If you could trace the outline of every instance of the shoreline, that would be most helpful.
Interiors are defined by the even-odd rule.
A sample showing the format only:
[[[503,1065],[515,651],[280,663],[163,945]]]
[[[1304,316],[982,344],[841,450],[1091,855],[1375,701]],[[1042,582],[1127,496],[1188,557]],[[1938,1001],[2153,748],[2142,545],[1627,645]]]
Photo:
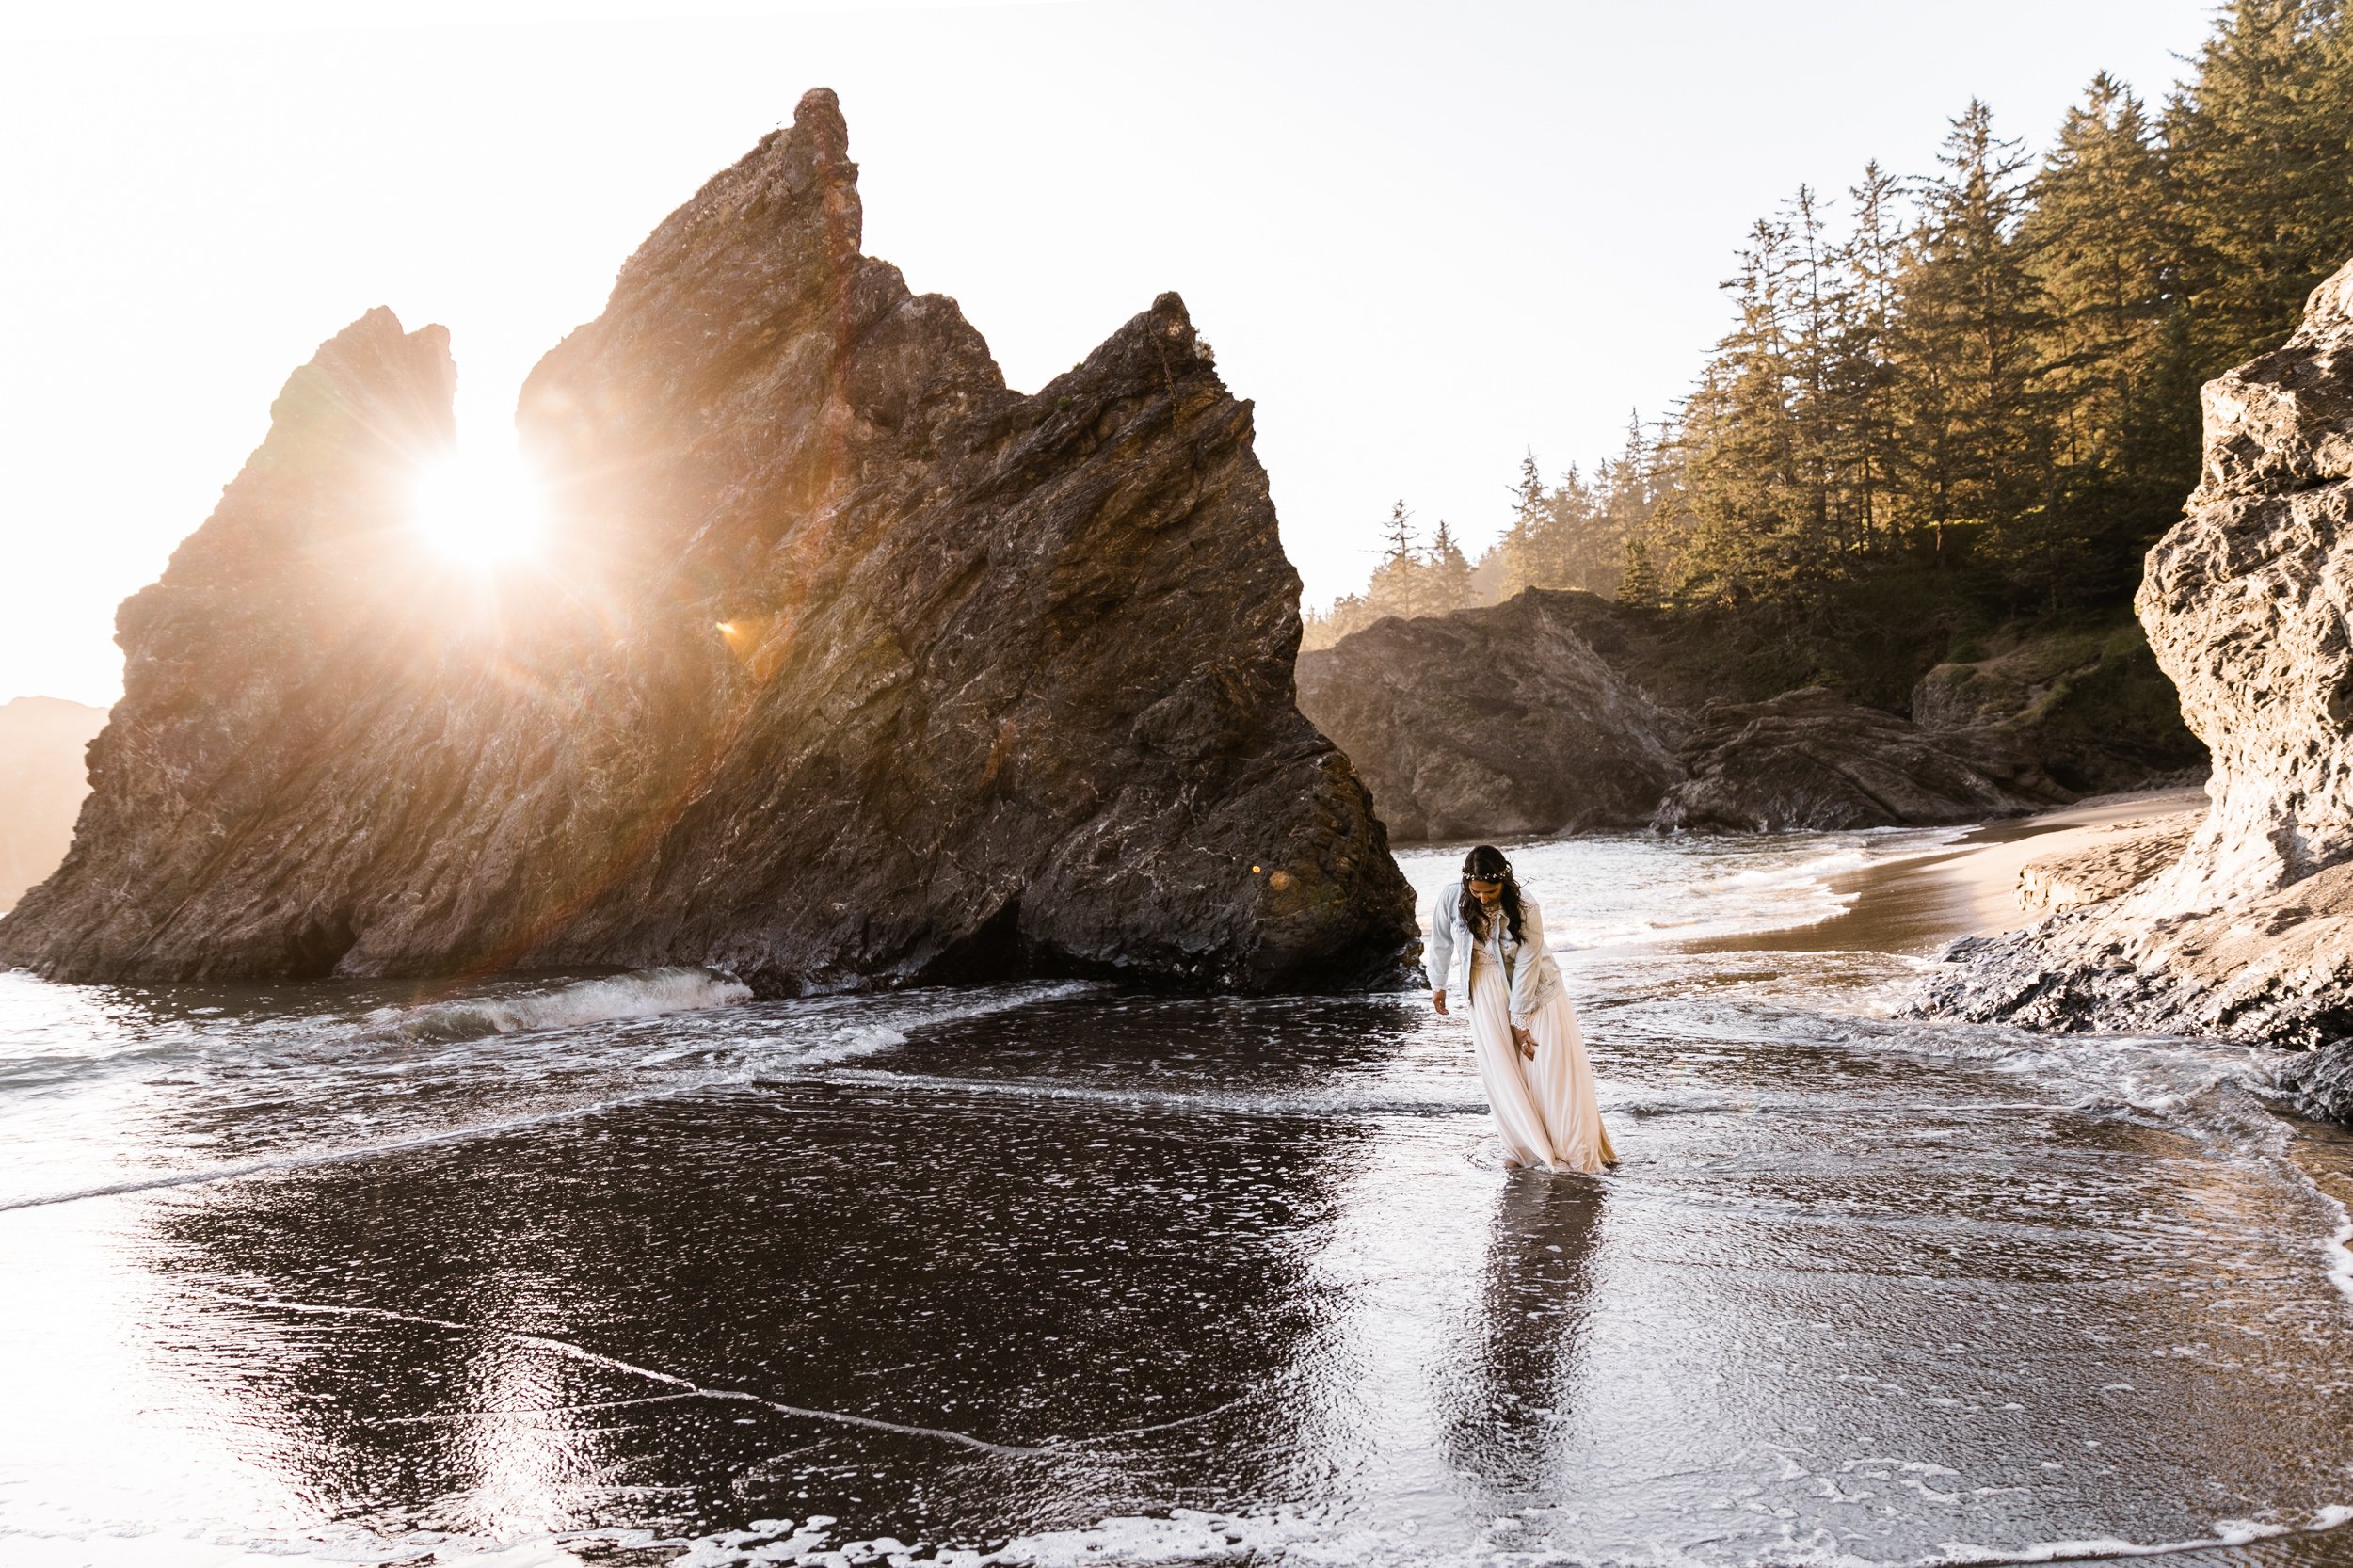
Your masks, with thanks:
[[[1833,891],[1855,896],[1843,912],[1811,925],[1691,941],[1688,952],[1860,950],[1926,955],[1962,936],[2002,935],[2034,923],[2045,911],[2024,908],[2016,894],[2020,872],[2030,860],[2089,851],[2108,830],[2121,824],[2202,810],[2208,802],[2203,787],[2153,790],[2089,797],[2073,805],[2024,816],[1994,819],[1963,828],[1955,840],[1919,853],[1895,856],[1833,877]]]

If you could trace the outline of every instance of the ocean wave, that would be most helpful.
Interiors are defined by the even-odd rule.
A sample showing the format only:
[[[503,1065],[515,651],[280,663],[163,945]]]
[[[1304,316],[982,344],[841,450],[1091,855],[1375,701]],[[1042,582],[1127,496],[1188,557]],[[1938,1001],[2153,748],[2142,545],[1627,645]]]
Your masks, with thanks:
[[[240,1158],[130,1170],[44,1189],[0,1191],[0,1212],[234,1180],[280,1172],[370,1160],[441,1144],[498,1137],[645,1104],[768,1081],[819,1079],[825,1068],[904,1045],[912,1032],[952,1022],[1100,992],[1105,987],[1091,982],[1032,983],[972,992],[847,993],[837,997],[761,1004],[699,1026],[681,1018],[662,1027],[701,1032],[652,1052],[617,1050],[591,1026],[692,1011],[709,1012],[748,1001],[749,990],[728,977],[699,969],[665,969],[371,1013],[361,1036],[391,1049],[411,1042],[442,1046],[425,1062],[442,1083],[461,1083],[489,1068],[518,1097],[536,1080],[553,1098],[506,1115],[442,1121],[430,1116],[347,1141],[313,1142],[310,1119],[290,1125],[285,1143],[258,1142]],[[266,1079],[275,1087],[308,1078],[327,1087],[352,1080],[372,1083],[377,1066],[353,1061],[347,1041],[331,1032],[309,1042],[320,1054],[275,1063]],[[578,1029],[578,1049],[557,1056],[535,1041],[522,1064],[488,1055],[479,1041]],[[7,1175],[21,1178],[38,1168],[22,1163]],[[394,1072],[418,1065],[404,1060],[381,1066]],[[382,1109],[369,1090],[369,1111]]]
[[[2340,1224],[2324,1243],[2324,1252],[2329,1261],[2329,1278],[2341,1294],[2353,1302],[2353,1212],[2348,1211],[2345,1205],[2315,1185],[2316,1190],[2334,1206],[2340,1217]]]
[[[1099,982],[1074,981],[1017,984],[972,991],[943,989],[888,994],[856,993],[839,998],[831,1008],[811,1009],[791,1031],[775,1035],[769,1050],[747,1070],[749,1081],[801,1075],[808,1069],[856,1059],[905,1044],[913,1032],[1022,1009],[1107,993],[1110,988]]]
[[[160,1565],[186,1565],[190,1568],[358,1568],[464,1563],[470,1568],[584,1568],[585,1560],[556,1538],[535,1536],[513,1541],[422,1529],[391,1538],[355,1524],[323,1525],[297,1537],[274,1536],[228,1526],[199,1526],[166,1531],[144,1526],[25,1530],[0,1527],[0,1555],[13,1568],[156,1568]],[[600,1532],[599,1544],[622,1549],[651,1544],[651,1531]]]
[[[365,1033],[371,1037],[454,1043],[493,1035],[541,1032],[723,1006],[750,1000],[752,991],[733,977],[696,968],[664,968],[564,984],[549,990],[461,998],[408,1007],[380,1008],[365,1016]]]
[[[2338,1528],[2353,1521],[2353,1506],[2329,1505],[2317,1510],[2301,1523],[2246,1520],[2219,1520],[2208,1537],[2162,1543],[2138,1543],[2118,1538],[2096,1538],[2035,1544],[2016,1548],[1987,1547],[1966,1543],[1946,1544],[1945,1556],[1933,1560],[1932,1568],[1983,1564],[2037,1563],[2166,1555],[2239,1546],[2291,1535],[2317,1533]]]
[[[1715,878],[1691,883],[1689,892],[1696,897],[1708,897],[1733,893],[1811,888],[1838,874],[1862,869],[1872,860],[1859,850],[1843,849],[1806,856],[1785,864],[1748,868]]]
[[[1859,992],[1854,1012],[1785,1003],[1739,1008],[1734,1018],[1793,1044],[1847,1048],[1997,1072],[2051,1092],[2054,1104],[2092,1114],[2128,1114],[2169,1126],[2201,1123],[2233,1143],[2251,1143],[2269,1155],[2284,1149],[2285,1125],[2262,1109],[2282,1052],[2239,1042],[2186,1036],[2037,1032],[2009,1025],[1889,1017],[1883,1010],[1900,996],[1889,987]]]

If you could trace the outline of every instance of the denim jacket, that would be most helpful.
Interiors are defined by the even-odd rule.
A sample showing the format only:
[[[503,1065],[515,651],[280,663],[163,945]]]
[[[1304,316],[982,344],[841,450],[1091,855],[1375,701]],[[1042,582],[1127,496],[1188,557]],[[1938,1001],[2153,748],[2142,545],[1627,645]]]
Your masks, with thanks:
[[[1510,988],[1509,1011],[1513,1027],[1527,1028],[1529,1017],[1559,993],[1562,982],[1545,937],[1540,904],[1522,893],[1522,938],[1513,941],[1499,905],[1494,915],[1491,936],[1485,945],[1500,958]],[[1473,950],[1481,945],[1466,926],[1459,910],[1464,886],[1459,880],[1441,890],[1433,912],[1429,969],[1438,985],[1467,1010],[1470,999],[1469,975]]]

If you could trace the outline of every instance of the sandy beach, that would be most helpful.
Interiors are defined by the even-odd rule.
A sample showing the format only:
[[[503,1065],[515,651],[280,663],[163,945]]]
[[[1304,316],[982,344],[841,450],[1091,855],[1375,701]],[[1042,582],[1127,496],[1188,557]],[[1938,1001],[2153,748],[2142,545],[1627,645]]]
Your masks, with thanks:
[[[1984,823],[1925,853],[1896,853],[1833,880],[1833,890],[1855,895],[1847,911],[1818,923],[1789,931],[1707,939],[1692,944],[1697,951],[1867,951],[1923,953],[1964,935],[2003,933],[2034,922],[2044,911],[2025,907],[2018,896],[2019,874],[2030,860],[2089,850],[2122,824],[2165,818],[2202,809],[2207,800],[2202,787],[2096,796],[2048,812]]]

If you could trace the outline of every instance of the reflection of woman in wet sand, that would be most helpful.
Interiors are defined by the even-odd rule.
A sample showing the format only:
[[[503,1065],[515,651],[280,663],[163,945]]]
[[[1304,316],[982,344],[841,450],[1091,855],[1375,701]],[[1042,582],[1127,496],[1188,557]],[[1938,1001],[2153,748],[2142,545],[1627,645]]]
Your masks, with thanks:
[[[1599,1175],[1617,1158],[1599,1116],[1594,1082],[1574,1016],[1544,936],[1540,906],[1521,894],[1508,861],[1495,846],[1480,845],[1465,857],[1463,880],[1441,892],[1433,910],[1431,948],[1434,1007],[1447,1014],[1449,987],[1467,1003],[1479,1069],[1511,1163]]]
[[[1458,1470],[1485,1483],[1487,1502],[1498,1512],[1513,1512],[1559,1484],[1560,1445],[1606,1423],[1609,1413],[1593,1408],[1579,1370],[1591,1315],[1592,1274],[1608,1189],[1597,1184],[1513,1181],[1498,1192],[1491,1224],[1478,1314],[1466,1326],[1456,1355],[1443,1365],[1434,1395],[1444,1411],[1448,1457]]]

